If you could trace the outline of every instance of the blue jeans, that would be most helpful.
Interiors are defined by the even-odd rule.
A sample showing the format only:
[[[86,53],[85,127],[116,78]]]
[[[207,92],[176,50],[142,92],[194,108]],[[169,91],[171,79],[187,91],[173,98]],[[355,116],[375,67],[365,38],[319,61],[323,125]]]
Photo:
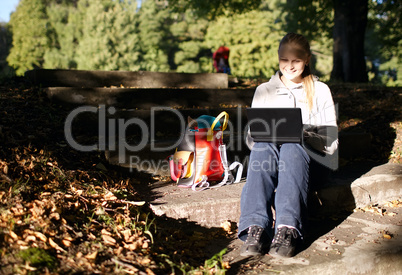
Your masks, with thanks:
[[[241,196],[241,214],[239,222],[239,238],[243,240],[247,237],[247,230],[249,226],[256,225],[265,228],[266,233],[272,238],[273,216],[271,206],[275,206],[276,216],[275,225],[286,225],[296,227],[301,233],[303,230],[303,222],[306,217],[307,211],[307,204],[309,173],[310,158],[301,145],[292,143],[286,143],[280,146],[275,144],[270,143],[256,142],[251,151],[246,184],[243,188]]]

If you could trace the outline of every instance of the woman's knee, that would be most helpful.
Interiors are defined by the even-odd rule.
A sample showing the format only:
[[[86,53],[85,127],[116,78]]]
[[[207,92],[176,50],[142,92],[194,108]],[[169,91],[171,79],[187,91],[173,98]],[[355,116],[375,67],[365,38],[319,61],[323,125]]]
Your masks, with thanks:
[[[277,169],[279,157],[279,153],[276,145],[268,143],[256,143],[253,148],[251,152],[248,167],[248,176],[252,173],[273,174],[277,174]]]
[[[307,161],[308,162],[310,162],[310,158],[306,151],[305,150],[300,144],[296,143],[284,143],[286,144],[282,144],[280,148],[280,153],[281,159],[284,157],[296,158],[301,157]]]

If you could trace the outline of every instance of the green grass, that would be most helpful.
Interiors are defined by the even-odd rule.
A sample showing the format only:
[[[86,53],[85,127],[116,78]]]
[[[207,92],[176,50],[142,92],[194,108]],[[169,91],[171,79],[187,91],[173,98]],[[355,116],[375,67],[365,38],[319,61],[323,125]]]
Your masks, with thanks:
[[[32,248],[32,247],[25,250],[22,250],[18,252],[17,256],[24,260],[26,263],[33,267],[43,268],[45,267],[51,270],[55,269],[57,266],[57,258],[50,254],[51,252],[47,250],[40,248]]]

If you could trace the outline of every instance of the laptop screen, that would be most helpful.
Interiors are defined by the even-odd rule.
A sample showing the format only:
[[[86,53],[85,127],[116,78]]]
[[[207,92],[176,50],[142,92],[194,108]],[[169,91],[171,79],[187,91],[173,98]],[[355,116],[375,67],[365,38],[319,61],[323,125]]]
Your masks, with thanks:
[[[301,108],[246,108],[247,113],[248,123],[251,135],[255,142],[266,142],[282,144],[285,143],[302,143],[302,133],[303,129],[301,112]]]

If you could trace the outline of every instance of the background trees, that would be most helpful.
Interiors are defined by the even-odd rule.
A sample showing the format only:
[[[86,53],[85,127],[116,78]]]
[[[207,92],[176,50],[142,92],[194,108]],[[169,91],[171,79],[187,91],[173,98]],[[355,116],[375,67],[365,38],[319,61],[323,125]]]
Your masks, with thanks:
[[[9,27],[12,33],[13,41],[13,46],[7,59],[8,63],[15,68],[17,74],[21,75],[27,70],[33,69],[37,67],[42,67],[44,62],[44,53],[51,48],[50,38],[51,36],[51,31],[49,28],[49,24],[48,17],[46,12],[47,0],[21,0],[16,12],[11,15]]]
[[[82,27],[76,37],[80,37],[76,48],[75,61],[77,65],[77,69],[90,70],[138,70],[141,68],[140,63],[140,48],[138,29],[138,16],[136,12],[137,5],[133,1],[111,1],[107,0],[97,1],[84,0],[79,2],[81,11],[77,16],[81,16]]]
[[[208,29],[205,39],[208,47],[215,50],[220,46],[225,45],[231,49],[230,58],[230,63],[235,73],[248,77],[269,77],[274,74],[277,69],[277,51],[281,37],[286,33],[283,29],[285,20],[283,14],[277,7],[280,1],[273,1],[268,4],[268,2],[258,11],[255,10],[240,14],[236,14],[232,16],[221,16],[211,23]]]
[[[285,18],[286,23],[284,26],[286,32],[295,32],[303,34],[309,39],[311,48],[313,54],[312,63],[315,74],[324,80],[328,82],[333,64],[333,51],[332,51],[334,42],[332,33],[334,25],[334,15],[332,1],[324,0],[288,0],[281,5],[281,9],[287,11]]]
[[[0,81],[4,78],[9,77],[7,76],[11,75],[11,70],[8,65],[6,59],[9,53],[9,50],[11,46],[12,36],[9,30],[6,25],[7,24],[1,23],[0,24]]]
[[[395,0],[360,0],[356,1],[334,0],[274,0],[243,1],[237,0],[216,1],[208,0],[142,0],[140,8],[134,0],[113,1],[109,0],[92,1],[88,0],[22,0],[6,28],[12,33],[13,43],[6,61],[20,75],[32,68],[51,68],[109,70],[132,70],[198,72],[212,72],[212,53],[223,43],[231,49],[230,63],[233,75],[249,77],[270,77],[277,69],[277,47],[280,39],[287,31],[299,32],[307,36],[311,42],[315,72],[325,81],[332,80],[386,83],[400,86],[402,77],[401,60],[401,5]]]
[[[390,85],[402,85],[402,6],[401,1],[395,1],[387,0],[385,1],[369,1],[368,24],[366,35],[365,53],[368,61],[369,73],[369,80],[376,83],[384,83]]]
[[[352,1],[348,0],[333,0],[335,14],[334,17],[334,25],[333,36],[334,40],[333,53],[333,69],[331,73],[331,78],[335,80],[346,82],[367,82],[368,80],[364,50],[365,33],[367,22],[368,4],[368,0],[356,0]]]
[[[75,51],[79,41],[82,36],[78,35],[81,33],[83,23],[82,21],[83,15],[79,16],[81,9],[76,7],[76,2],[64,0],[65,1],[58,2],[54,1],[49,4],[46,10],[46,13],[48,17],[48,27],[50,30],[49,40],[50,38],[50,46],[45,52],[43,57],[44,61],[43,66],[45,68],[54,68],[75,69],[77,68],[77,64],[75,60]],[[12,20],[9,24],[13,24]]]

